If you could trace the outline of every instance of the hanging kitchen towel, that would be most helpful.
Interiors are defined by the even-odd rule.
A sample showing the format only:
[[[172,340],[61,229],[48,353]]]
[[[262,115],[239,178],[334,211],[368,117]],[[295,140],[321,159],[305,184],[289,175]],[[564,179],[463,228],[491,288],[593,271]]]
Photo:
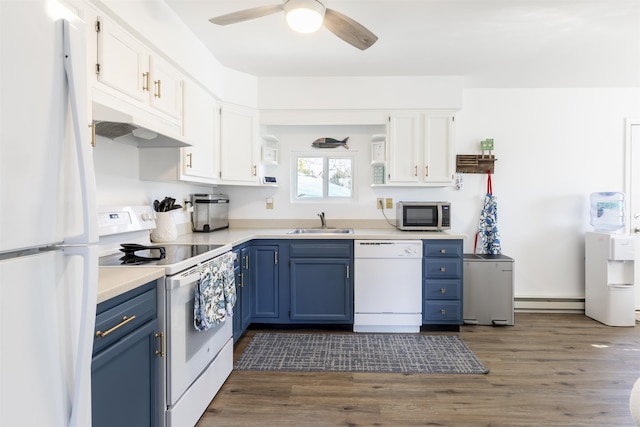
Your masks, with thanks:
[[[237,298],[235,283],[234,261],[238,258],[235,252],[229,252],[218,258],[220,260],[219,271],[218,269],[223,285],[223,292],[225,300],[226,310],[229,315],[233,315],[233,309],[235,305]]]
[[[487,178],[487,192],[484,199],[483,206],[481,210],[479,223],[474,246],[474,253],[477,253],[477,246],[478,236],[480,236],[481,253],[488,254],[501,254],[501,246],[500,237],[497,225],[497,198],[492,192],[492,184],[490,171],[488,171]]]
[[[226,320],[227,315],[232,315],[237,296],[235,286],[234,263],[236,256],[234,253],[228,253],[213,260],[208,267],[203,268],[195,287],[194,310],[194,327],[200,331],[204,331]]]

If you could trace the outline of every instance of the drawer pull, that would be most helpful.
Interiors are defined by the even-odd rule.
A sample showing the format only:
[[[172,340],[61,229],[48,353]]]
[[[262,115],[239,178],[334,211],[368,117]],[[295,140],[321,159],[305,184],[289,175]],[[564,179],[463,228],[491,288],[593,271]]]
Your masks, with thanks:
[[[440,270],[440,272],[445,272],[446,270],[446,268],[445,267],[441,267]]]
[[[440,290],[441,294],[445,294],[446,292],[446,288],[441,288]]]
[[[446,311],[445,309],[441,309],[441,311],[440,309],[441,315],[446,315]]]
[[[121,327],[134,320],[137,316],[133,315],[131,317],[123,316],[123,318],[121,322],[113,327],[104,332],[98,330],[95,334],[96,337],[103,338]]]
[[[440,253],[443,254],[447,253],[446,252],[446,249],[442,248],[441,250],[440,248]]]

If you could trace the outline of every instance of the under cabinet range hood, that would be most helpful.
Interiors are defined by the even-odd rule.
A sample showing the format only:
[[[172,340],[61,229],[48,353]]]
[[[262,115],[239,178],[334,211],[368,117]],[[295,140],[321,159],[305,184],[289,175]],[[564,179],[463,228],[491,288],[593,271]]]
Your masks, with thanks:
[[[136,144],[139,148],[148,147],[185,147],[192,145],[177,138],[165,135],[153,129],[153,122],[156,121],[160,126],[162,119],[145,112],[138,114],[119,111],[113,108],[94,101],[92,105],[93,111],[93,119],[96,134],[120,142],[131,142]]]

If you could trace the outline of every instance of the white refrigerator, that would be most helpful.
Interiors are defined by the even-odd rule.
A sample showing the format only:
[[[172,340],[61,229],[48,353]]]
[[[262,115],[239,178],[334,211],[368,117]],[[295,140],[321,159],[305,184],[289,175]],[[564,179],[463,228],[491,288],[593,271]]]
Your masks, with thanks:
[[[85,25],[57,0],[0,0],[0,200],[4,201],[0,213],[0,426],[91,426],[91,358],[95,318],[98,266],[95,186],[89,124]]]

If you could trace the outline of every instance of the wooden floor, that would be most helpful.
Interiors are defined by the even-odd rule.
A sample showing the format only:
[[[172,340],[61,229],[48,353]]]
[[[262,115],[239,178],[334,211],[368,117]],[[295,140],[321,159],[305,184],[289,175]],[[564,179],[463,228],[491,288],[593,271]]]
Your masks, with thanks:
[[[629,411],[629,393],[640,372],[640,325],[633,328],[608,327],[579,314],[547,314],[517,313],[514,327],[462,326],[459,334],[478,357],[492,371],[485,375],[386,374],[356,373],[305,373],[234,371],[198,423],[197,427],[233,426],[507,426],[635,426]],[[239,356],[255,331],[248,331],[236,345],[235,358]]]

